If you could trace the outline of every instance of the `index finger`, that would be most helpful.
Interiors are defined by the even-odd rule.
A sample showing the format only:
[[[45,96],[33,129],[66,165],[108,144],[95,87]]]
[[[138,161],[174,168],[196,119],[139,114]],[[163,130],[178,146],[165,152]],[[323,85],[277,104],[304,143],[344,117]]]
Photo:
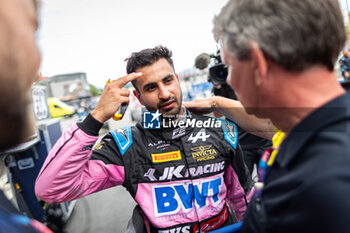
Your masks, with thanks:
[[[115,81],[119,84],[117,85],[121,88],[124,87],[127,83],[132,81],[142,76],[143,75],[140,71],[139,73],[131,73],[116,80]]]

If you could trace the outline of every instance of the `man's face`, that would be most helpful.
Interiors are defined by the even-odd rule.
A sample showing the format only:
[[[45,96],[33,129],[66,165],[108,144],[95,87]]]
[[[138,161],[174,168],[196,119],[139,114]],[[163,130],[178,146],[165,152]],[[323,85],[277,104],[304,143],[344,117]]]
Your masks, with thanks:
[[[26,89],[32,85],[33,81],[36,81],[38,77],[38,71],[40,64],[40,54],[36,42],[35,33],[38,26],[38,22],[36,4],[36,0],[14,0],[8,1],[0,0],[0,10],[1,18],[0,23],[1,27],[0,40],[0,69],[1,73],[10,73],[12,77],[20,79],[20,83]]]
[[[0,133],[1,150],[18,143],[23,139],[24,133],[28,128],[27,113],[31,87],[33,82],[38,79],[38,71],[40,64],[40,55],[36,44],[35,33],[38,25],[35,5],[33,0],[0,0],[0,91],[1,95],[0,106],[1,110],[0,127],[4,133]]]
[[[254,76],[252,64],[250,60],[239,61],[233,56],[231,54],[227,48],[224,45],[221,50],[221,54],[223,62],[227,65],[228,69],[228,75],[227,82],[233,89],[238,99],[242,104],[246,110],[249,114],[254,114],[257,109],[258,105],[257,98],[257,91],[254,84]]]
[[[163,116],[171,117],[183,113],[181,112],[182,98],[182,94],[179,82],[178,77],[175,73],[174,70],[167,60],[162,58],[157,61],[151,65],[136,69],[136,72],[142,72],[143,76],[137,79],[136,84],[138,91],[134,92],[136,96],[143,105],[150,111],[155,111],[159,109]]]

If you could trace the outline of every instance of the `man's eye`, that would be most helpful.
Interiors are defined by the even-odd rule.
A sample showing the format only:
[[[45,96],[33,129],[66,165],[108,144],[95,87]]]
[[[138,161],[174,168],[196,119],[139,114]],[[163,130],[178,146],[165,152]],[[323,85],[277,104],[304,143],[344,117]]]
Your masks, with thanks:
[[[167,78],[169,79],[165,79],[164,83],[170,83],[172,80],[172,78]]]
[[[149,86],[151,87],[147,87],[146,90],[147,91],[151,92],[152,91],[153,91],[157,88],[154,86]]]

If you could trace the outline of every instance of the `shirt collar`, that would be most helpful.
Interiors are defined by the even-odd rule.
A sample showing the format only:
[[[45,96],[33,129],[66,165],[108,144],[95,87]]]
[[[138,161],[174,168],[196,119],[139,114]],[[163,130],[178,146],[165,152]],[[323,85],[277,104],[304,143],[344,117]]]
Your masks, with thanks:
[[[311,137],[319,132],[325,127],[333,123],[350,118],[350,92],[347,92],[346,94],[336,98],[313,112],[303,120],[289,133],[287,137],[282,143],[279,149],[279,154],[276,160],[281,166],[286,167],[296,156],[299,151],[304,145]],[[344,131],[348,129],[344,129]]]

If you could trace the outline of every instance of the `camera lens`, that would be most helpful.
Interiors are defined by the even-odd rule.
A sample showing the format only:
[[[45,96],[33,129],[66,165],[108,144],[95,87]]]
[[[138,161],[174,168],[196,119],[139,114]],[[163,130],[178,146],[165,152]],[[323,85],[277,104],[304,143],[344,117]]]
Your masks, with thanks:
[[[226,80],[228,75],[228,71],[224,64],[220,63],[215,65],[211,67],[210,67],[209,71],[209,75],[210,79],[215,85],[224,84],[226,83]]]

